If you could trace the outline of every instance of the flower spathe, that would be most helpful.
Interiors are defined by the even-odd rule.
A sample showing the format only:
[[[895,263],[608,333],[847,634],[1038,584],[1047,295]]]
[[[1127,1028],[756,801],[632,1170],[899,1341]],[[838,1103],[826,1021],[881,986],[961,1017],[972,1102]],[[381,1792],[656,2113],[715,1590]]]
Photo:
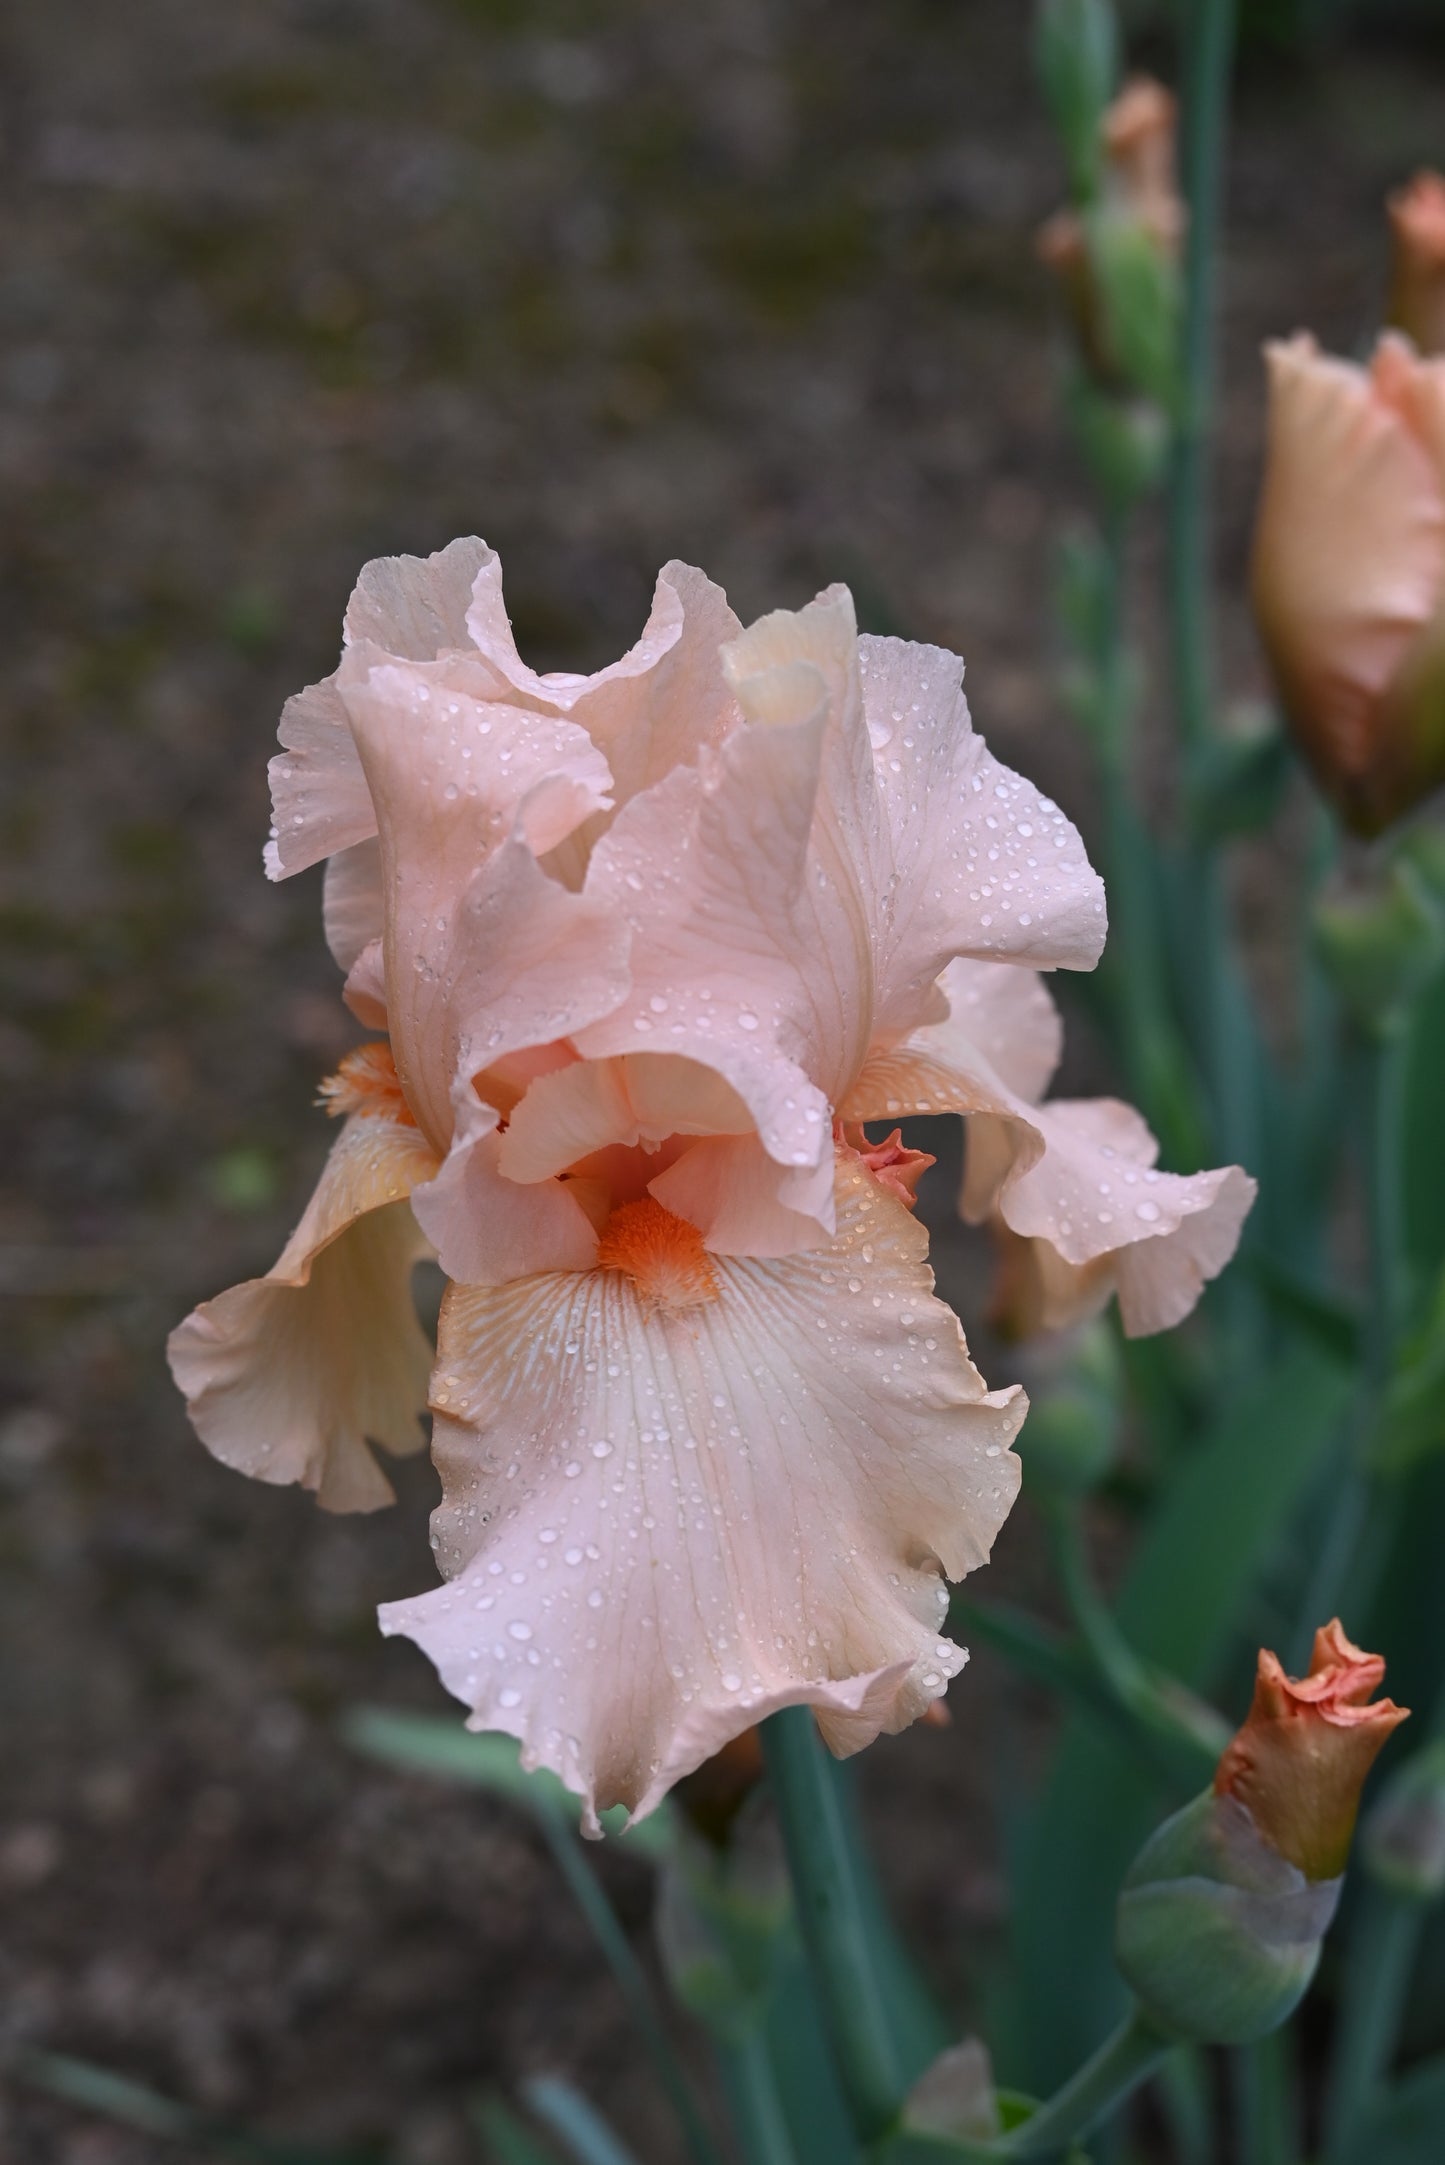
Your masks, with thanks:
[[[1387,333],[1367,368],[1324,355],[1306,334],[1266,347],[1270,390],[1267,461],[1254,541],[1252,583],[1256,616],[1289,722],[1317,778],[1354,832],[1376,835],[1445,781],[1445,359],[1421,359],[1403,336]]]
[[[1345,1867],[1364,1781],[1381,1747],[1408,1712],[1388,1699],[1370,1702],[1384,1675],[1385,1661],[1352,1645],[1337,1619],[1316,1632],[1308,1675],[1301,1679],[1288,1678],[1275,1654],[1261,1650],[1251,1712],[1221,1758],[1214,1785],[1216,1795],[1233,1797],[1248,1810],[1257,1829],[1270,1846],[1313,1881],[1333,1880]]]
[[[313,1206],[273,1274],[205,1305],[172,1335],[172,1363],[202,1435],[230,1465],[307,1484],[338,1508],[386,1498],[368,1438],[395,1446],[422,1403],[413,1334],[405,1273],[428,1241],[449,1277],[429,1398],[443,1497],[433,1528],[445,1585],[384,1609],[382,1628],[417,1640],[478,1725],[508,1730],[583,1797],[585,1822],[617,1801],[637,1811],[774,1707],[809,1703],[835,1750],[852,1750],[932,1706],[966,1658],[942,1633],[947,1583],[981,1564],[1016,1492],[1021,1393],[987,1390],[933,1284],[913,1197],[927,1158],[905,1145],[894,1118],[926,1105],[971,1121],[969,1192],[1087,1265],[1121,1240],[1071,1199],[1114,1147],[1037,1104],[1057,1055],[1058,1023],[1037,971],[1094,965],[1105,933],[1102,892],[1070,823],[972,732],[956,659],[938,649],[858,636],[846,589],[743,629],[700,572],[667,566],[638,646],[595,677],[536,675],[514,652],[493,552],[472,541],[367,569],[351,606],[339,671],[288,707],[274,782],[273,876],[327,858],[326,925],[354,1013],[378,1035],[325,1090],[344,1124]],[[1167,1282],[1225,1175],[1158,1176],[1149,1164],[1129,1240]],[[372,1205],[410,1245],[366,1246]],[[355,1287],[354,1334],[337,1307]]]

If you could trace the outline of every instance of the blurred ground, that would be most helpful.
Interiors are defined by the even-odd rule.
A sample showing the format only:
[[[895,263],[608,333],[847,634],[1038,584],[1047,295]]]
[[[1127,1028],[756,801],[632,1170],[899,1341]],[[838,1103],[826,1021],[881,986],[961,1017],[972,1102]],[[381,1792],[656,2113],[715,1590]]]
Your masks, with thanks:
[[[365,558],[479,530],[501,550],[523,650],[540,666],[595,666],[635,636],[657,564],[674,553],[705,564],[747,616],[849,577],[867,618],[963,651],[978,725],[1087,821],[1084,771],[1049,691],[1048,551],[1077,491],[1055,420],[1050,297],[1028,247],[1058,177],[1027,79],[1026,12],[1015,0],[729,0],[698,10],[647,0],[239,0],[227,10],[55,0],[10,16],[0,47],[0,554],[4,567],[0,1294],[0,2034],[87,2054],[199,2101],[320,2137],[388,2136],[400,2165],[450,2165],[466,2156],[459,2100],[474,2085],[552,2066],[573,2072],[656,2165],[676,2154],[607,1982],[529,1833],[500,1809],[358,1767],[333,1738],[336,1712],[358,1698],[440,1705],[419,1655],[375,1636],[374,1604],[428,1582],[429,1476],[408,1467],[397,1513],[351,1524],[222,1472],[190,1438],[161,1362],[165,1330],[196,1299],[270,1262],[326,1148],[312,1091],[352,1035],[320,937],[318,878],[266,886],[264,764],[282,697],[332,666],[347,589]],[[1231,198],[1221,571],[1238,590],[1259,427],[1258,338],[1303,323],[1350,347],[1372,326],[1381,284],[1379,192],[1445,148],[1441,67],[1382,47],[1345,49],[1246,83]],[[873,1753],[866,1778],[896,1896],[941,1985],[964,2013],[1000,1907],[995,1809],[1006,1675],[983,1653],[953,1695],[957,1723]],[[13,2092],[0,2105],[0,2155],[15,2165],[147,2165],[160,2148]],[[647,1880],[615,1855],[603,1861],[629,1923],[645,1928]],[[940,1266],[968,1321],[982,1281],[950,1232]],[[1228,608],[1225,667],[1242,692],[1255,670],[1240,610]],[[998,1570],[1030,1581],[1028,1530],[1009,1528]]]

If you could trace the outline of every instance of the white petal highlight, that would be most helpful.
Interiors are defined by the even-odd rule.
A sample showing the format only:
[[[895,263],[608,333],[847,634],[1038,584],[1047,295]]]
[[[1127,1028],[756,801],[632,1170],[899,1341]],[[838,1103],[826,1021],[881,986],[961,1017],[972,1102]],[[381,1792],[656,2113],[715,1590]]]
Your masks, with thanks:
[[[432,1398],[445,1499],[434,1522],[449,1586],[382,1611],[383,1629],[416,1638],[479,1726],[517,1734],[528,1762],[553,1767],[594,1813],[615,1801],[646,1812],[677,1778],[775,1705],[806,1702],[823,1710],[834,1748],[851,1749],[917,1716],[963,1663],[962,1651],[938,1636],[950,1578],[981,1564],[1017,1490],[1018,1466],[1008,1448],[1025,1408],[1018,1391],[988,1394],[969,1360],[956,1318],[934,1298],[923,1230],[848,1156],[838,1166],[838,1238],[817,1253],[776,1262],[715,1259],[717,1295],[676,1311],[648,1304],[622,1269],[558,1275],[449,1295]]]

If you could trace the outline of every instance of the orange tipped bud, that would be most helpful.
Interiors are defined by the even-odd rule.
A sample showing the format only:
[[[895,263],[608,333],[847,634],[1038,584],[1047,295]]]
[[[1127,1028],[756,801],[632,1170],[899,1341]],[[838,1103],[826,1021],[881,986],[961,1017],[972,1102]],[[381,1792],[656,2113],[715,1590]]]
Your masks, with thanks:
[[[1408,1713],[1388,1699],[1368,1704],[1384,1675],[1384,1660],[1355,1648],[1336,1619],[1316,1633],[1309,1673],[1304,1679],[1289,1679],[1274,1653],[1260,1652],[1254,1700],[1247,1718],[1221,1758],[1214,1782],[1215,1794],[1235,1797],[1248,1811],[1264,1841],[1313,1881],[1333,1880],[1344,1870],[1365,1778],[1385,1740]]]
[[[1093,375],[1110,387],[1159,391],[1160,357],[1173,343],[1173,275],[1185,231],[1186,211],[1175,182],[1176,101],[1162,84],[1140,77],[1127,84],[1106,111],[1101,122],[1102,184],[1097,201],[1087,209],[1061,209],[1038,230],[1037,254],[1060,276],[1084,357]]]
[[[1409,336],[1423,355],[1445,354],[1445,178],[1432,171],[1421,171],[1409,185],[1388,197],[1388,208],[1393,242],[1389,318],[1392,325]]]
[[[1306,334],[1268,347],[1270,398],[1267,462],[1255,536],[1252,577],[1254,608],[1281,698],[1300,748],[1349,827],[1363,835],[1378,834],[1445,781],[1445,359],[1421,360],[1403,338],[1387,333],[1367,369],[1326,356]]]

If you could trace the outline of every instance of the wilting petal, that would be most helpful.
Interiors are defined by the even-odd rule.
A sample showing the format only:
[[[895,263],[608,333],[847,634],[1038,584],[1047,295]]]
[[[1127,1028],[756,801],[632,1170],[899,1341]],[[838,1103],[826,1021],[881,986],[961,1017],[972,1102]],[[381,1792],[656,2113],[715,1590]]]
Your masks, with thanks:
[[[933,1297],[924,1232],[847,1156],[839,1169],[838,1238],[826,1249],[774,1263],[697,1256],[692,1304],[662,1305],[619,1267],[449,1295],[433,1392],[436,1453],[446,1496],[435,1520],[447,1588],[382,1610],[383,1629],[416,1638],[479,1726],[505,1729],[584,1797],[589,1817],[615,1801],[648,1811],[672,1782],[776,1705],[813,1703],[835,1748],[852,1749],[917,1717],[964,1659],[938,1632],[946,1597],[941,1574],[956,1578],[982,1562],[1017,1489],[1017,1465],[1007,1448],[1025,1409],[1017,1391],[988,1394],[968,1359],[956,1318]]]
[[[606,800],[607,768],[585,733],[568,722],[467,698],[431,668],[391,664],[356,649],[343,664],[341,680],[380,823],[388,1019],[400,1071],[413,1111],[439,1148],[450,1138],[453,1088],[465,1040],[479,1039],[477,1069],[495,1055],[567,1033],[618,997],[626,926],[607,923],[605,911],[546,878],[534,863]],[[504,995],[511,1005],[506,1017],[488,1012]],[[599,977],[599,949],[612,959]]]
[[[405,1198],[435,1168],[435,1158],[415,1126],[365,1113],[349,1120],[337,1140],[306,1212],[273,1271],[203,1304],[171,1334],[167,1354],[198,1433],[221,1462],[270,1483],[300,1482],[329,1510],[370,1510],[392,1501],[392,1488],[367,1446],[367,1437],[400,1454],[418,1449],[431,1349],[417,1319],[411,1292],[412,1266],[429,1251]]]
[[[270,764],[274,827],[264,860],[270,878],[283,878],[375,834],[376,822],[367,785],[334,675],[287,701],[278,730],[283,750]],[[468,537],[425,559],[404,556],[374,560],[364,568],[346,611],[344,645],[366,640],[396,657],[426,662],[449,650],[470,646],[464,615],[479,568],[496,559],[483,541]]]

